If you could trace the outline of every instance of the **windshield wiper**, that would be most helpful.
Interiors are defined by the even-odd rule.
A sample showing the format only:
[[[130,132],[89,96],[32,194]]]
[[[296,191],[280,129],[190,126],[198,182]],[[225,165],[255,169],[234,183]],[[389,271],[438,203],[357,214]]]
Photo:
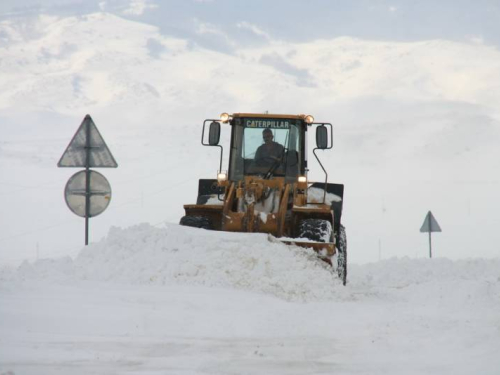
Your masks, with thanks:
[[[277,159],[266,173],[265,172],[264,179],[270,179],[273,175],[276,170],[282,162],[286,151],[288,150],[284,148],[283,149],[281,156]]]

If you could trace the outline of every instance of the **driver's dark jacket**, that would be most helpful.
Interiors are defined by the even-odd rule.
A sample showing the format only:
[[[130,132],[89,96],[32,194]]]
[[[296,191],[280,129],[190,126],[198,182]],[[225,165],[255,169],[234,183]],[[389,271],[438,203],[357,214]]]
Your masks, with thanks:
[[[255,161],[257,161],[261,159],[269,158],[273,158],[280,159],[283,155],[283,151],[284,149],[282,145],[276,142],[273,141],[269,144],[264,144],[258,147],[255,157]]]

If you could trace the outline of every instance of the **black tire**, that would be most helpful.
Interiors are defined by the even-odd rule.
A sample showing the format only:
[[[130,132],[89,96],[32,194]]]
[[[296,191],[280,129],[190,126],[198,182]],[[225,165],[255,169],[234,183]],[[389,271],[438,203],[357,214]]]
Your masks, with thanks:
[[[209,218],[201,216],[183,216],[180,220],[180,225],[185,226],[187,226],[197,228],[208,229],[208,230],[212,229],[212,224]]]
[[[333,232],[332,225],[329,221],[320,219],[303,219],[299,224],[299,237],[309,239],[313,241],[320,242],[331,242],[333,238]]]
[[[340,224],[339,228],[339,232],[337,234],[336,238],[337,260],[337,272],[339,277],[344,285],[346,285],[347,275],[347,245],[346,234],[344,226]]]

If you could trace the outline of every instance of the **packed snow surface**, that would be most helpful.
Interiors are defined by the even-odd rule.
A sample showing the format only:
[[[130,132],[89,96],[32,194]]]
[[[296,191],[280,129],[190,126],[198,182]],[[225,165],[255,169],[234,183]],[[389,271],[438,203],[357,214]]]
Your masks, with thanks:
[[[16,269],[0,269],[0,374],[336,374],[478,374],[497,375],[500,367],[500,259],[474,259],[464,260],[395,258],[370,264],[349,266],[348,285],[344,288],[330,268],[316,258],[312,251],[269,241],[266,235],[222,233],[169,225],[161,228],[143,224],[124,229],[113,228],[103,241],[87,246],[75,258],[43,259],[33,263],[26,262]]]
[[[86,280],[140,284],[170,285],[175,284],[202,285],[212,287],[227,287],[264,293],[288,300],[323,300],[332,298],[335,294],[337,281],[327,264],[317,259],[313,251],[278,243],[269,243],[267,234],[240,234],[208,231],[174,225],[169,225],[164,228],[156,228],[146,223],[126,229],[113,228],[105,240],[83,249],[76,259],[64,258],[57,260],[42,260],[33,265],[26,262],[20,266],[16,277],[26,279],[46,279],[66,282],[78,280]]]

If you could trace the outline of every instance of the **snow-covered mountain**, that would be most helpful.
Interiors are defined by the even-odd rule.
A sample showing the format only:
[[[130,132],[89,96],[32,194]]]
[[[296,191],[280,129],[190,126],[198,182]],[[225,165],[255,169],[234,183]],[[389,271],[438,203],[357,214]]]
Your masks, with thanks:
[[[184,107],[191,101],[203,99],[204,111],[218,105],[245,104],[253,109],[292,110],[298,104],[314,105],[314,111],[323,110],[327,113],[335,102],[370,97],[377,97],[426,102],[441,101],[469,103],[496,109],[500,93],[500,85],[496,84],[500,75],[499,50],[480,44],[463,44],[441,40],[411,43],[398,43],[367,41],[346,37],[301,44],[294,44],[271,40],[266,48],[236,48],[233,55],[213,52],[182,39],[162,35],[157,28],[104,13],[96,13],[79,17],[59,18],[50,16],[4,21],[0,23],[2,83],[2,109],[14,106],[25,100],[30,109],[50,108],[62,112],[108,106],[124,101],[151,105],[155,102]]]
[[[97,239],[106,234],[111,226],[127,226],[142,222],[177,222],[183,211],[182,204],[195,201],[197,179],[216,176],[218,152],[199,146],[202,120],[226,112],[312,113],[318,120],[334,123],[334,150],[321,154],[332,181],[346,183],[345,219],[353,261],[366,261],[395,255],[426,256],[427,238],[418,231],[427,211],[431,208],[445,231],[435,237],[436,253],[448,257],[497,256],[499,238],[497,213],[500,204],[496,196],[499,182],[496,176],[500,166],[497,145],[500,140],[500,51],[478,43],[464,44],[442,40],[409,43],[373,41],[342,37],[310,43],[290,43],[270,38],[267,45],[257,48],[235,46],[230,54],[204,48],[190,40],[163,34],[158,28],[102,12],[76,17],[42,16],[14,18],[0,22],[0,168],[1,172],[0,203],[7,213],[0,218],[1,262],[19,262],[22,258],[77,251],[80,247],[84,223],[68,211],[61,196],[66,180],[77,170],[58,170],[55,165],[85,114],[90,113],[121,167],[104,172],[113,187],[113,200],[107,212],[91,221],[91,238]],[[321,169],[313,165],[310,179],[323,180]],[[213,34],[212,28],[199,28],[198,33]]]

